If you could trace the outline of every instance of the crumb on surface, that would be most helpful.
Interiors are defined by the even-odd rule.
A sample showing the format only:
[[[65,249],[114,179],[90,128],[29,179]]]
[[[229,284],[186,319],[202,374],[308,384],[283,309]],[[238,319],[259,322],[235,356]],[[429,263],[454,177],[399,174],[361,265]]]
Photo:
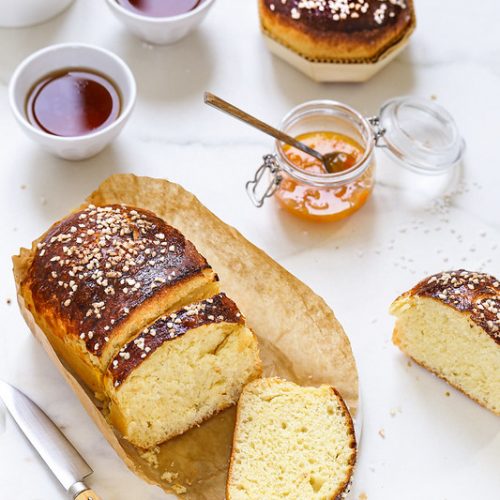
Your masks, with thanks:
[[[392,408],[389,413],[391,417],[395,417],[398,413],[402,413],[402,411],[401,407],[395,407],[397,408]]]
[[[361,492],[359,495],[359,500],[367,500],[368,498],[367,494],[365,492]]]
[[[149,450],[143,451],[140,455],[149,465],[155,469],[157,469],[159,465],[158,460],[158,455],[160,451],[159,447],[156,447]]]
[[[378,432],[379,436],[383,439],[385,439],[386,438],[385,431],[382,427]]]
[[[11,305],[12,304],[12,300],[9,298],[6,299],[6,304],[9,305]]]
[[[187,490],[186,487],[179,484],[174,484],[172,487],[173,491],[177,494],[182,494],[186,493]]]
[[[166,470],[161,476],[161,479],[169,483],[170,483],[177,479],[178,477],[178,473]]]

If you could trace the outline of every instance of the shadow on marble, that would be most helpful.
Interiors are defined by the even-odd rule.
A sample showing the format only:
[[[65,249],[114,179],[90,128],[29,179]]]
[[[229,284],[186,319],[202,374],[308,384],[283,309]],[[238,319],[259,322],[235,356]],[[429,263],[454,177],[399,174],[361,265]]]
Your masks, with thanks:
[[[386,156],[383,152],[379,152],[379,166],[377,183],[379,188],[391,192],[391,203],[395,211],[401,208],[410,210],[415,217],[434,215],[436,220],[443,217],[465,191],[464,177],[465,165],[461,163],[442,175],[422,175],[408,170]]]
[[[6,86],[11,75],[19,63],[30,54],[42,48],[55,43],[59,36],[64,30],[75,10],[76,1],[70,7],[54,18],[42,24],[24,28],[0,28],[1,66],[0,82]]]
[[[277,206],[275,212],[275,217],[281,228],[281,237],[285,237],[290,246],[290,250],[286,255],[286,259],[315,248],[329,248],[333,251],[339,248],[339,246],[354,248],[361,246],[365,248],[370,248],[376,226],[376,219],[380,217],[375,200],[371,197],[364,207],[347,218],[330,222],[317,222],[304,220],[292,215],[285,210]]]
[[[403,394],[411,391],[413,406],[417,407],[421,418],[425,413],[434,430],[434,436],[441,436],[443,442],[459,441],[464,449],[474,449],[478,451],[490,445],[498,433],[497,417],[487,410],[425,369],[413,362],[410,369],[408,366],[408,358],[398,353],[394,367],[395,374],[394,378],[400,386],[394,393]],[[490,462],[491,470],[489,474],[485,472],[485,477],[494,477],[497,472],[496,464]],[[434,445],[439,449],[439,441],[435,441]],[[406,413],[404,410],[400,418],[404,418]],[[407,418],[415,418],[410,413]],[[426,426],[426,421],[421,424]],[[411,408],[405,408],[409,412]],[[444,450],[440,452],[445,454]]]
[[[120,48],[119,53],[129,65],[137,81],[139,99],[149,101],[157,101],[178,103],[198,95],[201,103],[203,92],[209,85],[215,65],[210,38],[203,29],[198,29],[187,37],[172,45],[166,46],[156,46],[145,43],[125,31],[119,33],[118,45]]]
[[[98,187],[101,182],[111,175],[123,172],[127,161],[118,145],[112,144],[95,157],[81,161],[69,161],[57,158],[40,149],[34,149],[32,155],[24,160],[30,165],[30,179],[28,183],[28,190],[34,198],[33,202],[37,209],[47,221],[47,227],[60,217],[61,213],[64,213],[77,207],[84,202],[85,198]]]
[[[0,436],[4,434],[6,431],[6,423],[7,411],[2,401],[0,399]]]
[[[329,99],[344,102],[355,108],[363,114],[370,116],[376,114],[384,102],[393,97],[412,94],[416,84],[415,79],[415,70],[411,62],[411,55],[406,58],[399,57],[371,79],[363,83],[317,83],[275,56],[272,56],[272,73],[269,77],[275,79],[287,98],[291,108],[307,100],[320,99]]]

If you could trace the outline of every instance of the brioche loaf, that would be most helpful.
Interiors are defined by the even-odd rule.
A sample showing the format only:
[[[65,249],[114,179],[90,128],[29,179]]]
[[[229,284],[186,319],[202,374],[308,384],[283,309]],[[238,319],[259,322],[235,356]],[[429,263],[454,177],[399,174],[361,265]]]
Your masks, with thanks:
[[[244,320],[235,303],[222,293],[211,298],[185,307],[169,315],[160,318],[122,348],[109,366],[105,379],[106,391],[110,398],[110,420],[131,443],[142,448],[150,448],[197,425],[215,413],[235,404],[245,384],[259,376],[261,372],[257,342],[253,334],[245,325]]]
[[[276,378],[257,380],[246,386],[239,401],[236,425],[227,486],[226,499],[231,500],[281,500],[285,498],[292,500],[342,500],[348,491],[356,458],[356,444],[352,420],[343,400],[335,390],[329,386],[313,387],[301,387],[291,382]]]
[[[404,352],[420,364],[462,391],[467,395],[496,414],[500,414],[500,281],[487,274],[458,270],[434,275],[422,281],[411,290],[399,297],[391,306],[391,313],[397,317],[392,341]]]
[[[376,62],[380,56],[412,31],[415,25],[415,17],[412,0],[353,0],[349,1],[307,0],[259,0],[259,9],[262,28],[265,34],[302,56],[312,61],[331,62]]]
[[[32,248],[27,275],[20,285],[20,292],[26,305],[60,357],[104,403],[110,421],[133,444],[142,448],[150,448],[200,423],[215,413],[235,403],[244,385],[260,375],[261,371],[257,341],[234,302],[219,292],[218,278],[205,260],[182,234],[149,211],[122,205],[98,206],[89,205],[52,226]]]
[[[130,337],[166,311],[219,292],[217,277],[206,261],[183,235],[150,212],[119,205],[96,207],[91,205],[54,224],[32,249],[32,259],[27,277],[21,284],[21,293],[29,310],[48,337],[56,351],[93,391],[102,394],[102,377],[111,359]]]

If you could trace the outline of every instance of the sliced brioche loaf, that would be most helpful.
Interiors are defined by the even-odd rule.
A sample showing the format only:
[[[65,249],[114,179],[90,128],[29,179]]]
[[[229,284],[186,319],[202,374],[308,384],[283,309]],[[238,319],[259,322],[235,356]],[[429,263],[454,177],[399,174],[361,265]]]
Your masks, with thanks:
[[[157,317],[183,305],[219,293],[218,279],[206,260],[182,234],[149,211],[123,205],[97,206],[89,205],[52,226],[32,249],[30,267],[20,291],[27,306],[57,352],[92,390],[101,396],[103,375],[111,359],[125,342]]]
[[[397,317],[392,341],[404,352],[420,364],[462,391],[467,395],[496,414],[500,414],[500,282],[490,275],[459,270],[437,274],[424,280],[411,290],[397,299],[391,306],[391,313]]]
[[[112,424],[134,445],[147,449],[184,432],[218,412],[236,403],[244,385],[262,374],[256,337],[246,326],[243,318],[234,302],[221,293],[212,298],[187,306],[174,313],[160,318],[123,347],[112,361],[105,376],[106,393],[110,400],[109,417]]]
[[[334,389],[328,386],[315,387],[301,387],[293,383],[277,378],[255,380],[246,386],[240,398],[226,493],[228,500],[335,500],[343,498],[349,487],[356,458],[356,444],[352,420],[343,400]]]

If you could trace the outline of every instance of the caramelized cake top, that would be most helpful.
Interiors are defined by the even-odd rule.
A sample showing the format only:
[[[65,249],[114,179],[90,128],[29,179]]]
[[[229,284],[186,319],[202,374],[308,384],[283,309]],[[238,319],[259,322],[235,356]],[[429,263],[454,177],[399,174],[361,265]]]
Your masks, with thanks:
[[[87,350],[96,356],[100,356],[114,329],[129,316],[134,309],[149,299],[159,291],[176,285],[188,278],[200,273],[209,266],[191,242],[187,241],[182,234],[149,211],[122,205],[97,206],[89,205],[52,226],[38,244],[26,281],[39,311],[50,316],[63,325],[66,334],[77,336],[85,342]]]

